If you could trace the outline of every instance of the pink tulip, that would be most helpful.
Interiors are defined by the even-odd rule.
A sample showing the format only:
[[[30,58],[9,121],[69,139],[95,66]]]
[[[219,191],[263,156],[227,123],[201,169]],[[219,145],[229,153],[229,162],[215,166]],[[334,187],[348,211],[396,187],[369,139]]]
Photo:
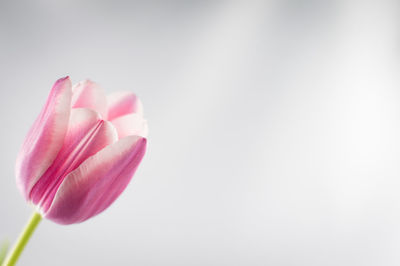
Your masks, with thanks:
[[[133,93],[127,92],[116,93],[106,96],[96,83],[89,81],[83,81],[71,88],[71,83],[69,77],[64,77],[55,83],[41,112],[31,128],[23,144],[16,163],[16,174],[18,187],[26,199],[36,205],[43,216],[57,223],[64,224],[80,223],[100,213],[113,203],[126,187],[134,174],[145,153],[146,145],[147,124],[142,115],[142,106],[140,101]]]

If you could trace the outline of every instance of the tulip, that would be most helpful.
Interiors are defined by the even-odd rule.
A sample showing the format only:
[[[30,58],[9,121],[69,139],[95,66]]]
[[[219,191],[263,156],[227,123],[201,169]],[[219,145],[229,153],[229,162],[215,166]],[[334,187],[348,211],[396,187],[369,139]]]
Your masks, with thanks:
[[[143,117],[142,105],[137,96],[129,92],[120,92],[105,96],[101,88],[94,82],[87,80],[79,83],[72,87],[68,76],[57,81],[53,86],[46,103],[27,135],[17,158],[16,167],[17,186],[27,201],[32,202],[36,207],[41,216],[60,224],[70,224],[82,222],[98,214],[111,205],[127,186],[139,165],[145,153],[146,145],[147,124]]]
[[[87,80],[79,83],[72,87],[69,77],[58,79],[53,86],[44,107],[27,134],[17,158],[16,165],[16,173],[17,185],[26,200],[34,204],[36,209],[14,246],[10,251],[2,265],[7,266],[13,266],[16,262],[40,221],[44,217],[60,224],[70,224],[82,222],[100,213],[110,206],[124,190],[133,176],[145,153],[146,147],[147,124],[143,117],[143,109],[140,101],[135,94],[128,92],[120,92],[105,96],[101,88],[94,82]]]

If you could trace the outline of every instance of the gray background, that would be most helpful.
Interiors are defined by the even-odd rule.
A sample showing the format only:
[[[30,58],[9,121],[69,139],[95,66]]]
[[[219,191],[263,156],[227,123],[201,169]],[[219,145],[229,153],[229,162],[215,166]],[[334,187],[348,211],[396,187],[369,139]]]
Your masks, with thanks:
[[[42,1],[0,1],[0,122],[1,126],[0,237],[14,241],[32,211],[16,188],[13,170],[16,154],[28,129],[40,110],[54,81],[68,74],[74,82],[87,78],[99,82],[107,91],[132,90],[142,98],[150,130],[148,153],[132,183],[118,200],[102,214],[82,224],[62,227],[49,221],[42,222],[21,258],[20,265],[334,265],[400,265],[400,176],[399,1],[158,1]]]

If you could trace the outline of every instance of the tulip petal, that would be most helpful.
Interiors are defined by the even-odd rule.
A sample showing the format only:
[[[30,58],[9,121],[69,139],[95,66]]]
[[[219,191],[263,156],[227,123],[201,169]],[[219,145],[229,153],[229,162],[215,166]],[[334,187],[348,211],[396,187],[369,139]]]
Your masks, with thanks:
[[[106,118],[107,112],[107,100],[102,88],[96,83],[89,80],[85,80],[80,82],[73,87],[72,108],[88,108],[96,111],[101,114],[103,118]]]
[[[49,210],[45,213],[45,217],[58,223],[63,224],[79,223],[103,211],[112,203],[113,203],[126,187],[131,179],[144,155],[146,147],[146,139],[136,136],[130,136],[120,140],[113,144],[108,146],[83,162],[80,166],[66,177],[60,187]]]
[[[71,95],[71,83],[69,77],[65,77],[55,82],[49,95],[46,103],[38,117],[30,129],[25,139],[16,161],[16,168],[17,185],[27,200],[28,199],[30,191],[41,176],[53,162],[62,146],[66,132],[70,113]]]
[[[119,117],[111,121],[117,130],[119,139],[123,138],[127,136],[136,135],[144,137],[147,137],[148,129],[147,122],[141,115],[134,113],[130,114]]]
[[[107,96],[108,116],[107,120],[112,120],[118,117],[128,114],[133,113],[137,113],[143,116],[143,109],[142,104],[138,97],[134,93],[128,92],[116,92],[108,95]]]
[[[42,211],[46,211],[49,207],[59,187],[66,176],[72,171],[78,168],[78,166],[88,158],[96,153],[108,145],[118,141],[117,132],[110,122],[102,120],[99,114],[91,109],[80,108],[78,109],[72,109],[69,125],[63,146],[53,163],[42,176],[32,189],[30,196],[31,201],[41,207]]]

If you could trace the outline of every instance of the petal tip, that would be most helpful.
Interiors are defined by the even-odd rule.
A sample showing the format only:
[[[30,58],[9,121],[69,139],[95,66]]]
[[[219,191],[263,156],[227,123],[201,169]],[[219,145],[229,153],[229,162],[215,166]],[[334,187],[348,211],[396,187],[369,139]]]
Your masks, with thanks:
[[[56,83],[61,82],[67,81],[71,79],[70,78],[67,74],[67,76],[61,78],[56,81]]]
[[[72,86],[71,81],[69,76],[67,76],[62,78],[61,78],[56,81],[53,87],[58,88],[63,88],[65,86],[70,87]]]

